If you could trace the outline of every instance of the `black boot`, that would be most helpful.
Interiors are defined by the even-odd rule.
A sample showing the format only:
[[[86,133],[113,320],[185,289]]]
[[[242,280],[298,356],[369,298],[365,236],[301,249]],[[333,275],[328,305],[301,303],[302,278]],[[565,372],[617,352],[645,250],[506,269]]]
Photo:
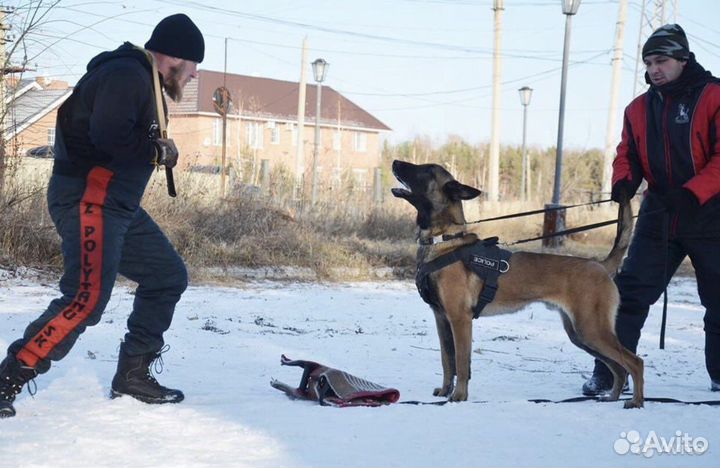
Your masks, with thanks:
[[[128,356],[121,345],[116,375],[113,377],[111,395],[114,398],[123,395],[127,395],[146,403],[154,404],[173,403],[180,403],[184,398],[184,394],[179,390],[167,388],[159,384],[151,372],[151,364],[158,359],[158,374],[162,369],[162,359],[161,355],[163,351],[134,356]]]
[[[599,360],[595,360],[595,365],[592,376],[582,385],[582,394],[588,396],[594,396],[601,395],[608,392],[612,389],[614,379],[612,374],[608,367]]]
[[[12,404],[24,385],[36,377],[37,373],[34,369],[25,365],[13,356],[8,355],[0,364],[0,418],[7,418],[15,416],[16,412]]]

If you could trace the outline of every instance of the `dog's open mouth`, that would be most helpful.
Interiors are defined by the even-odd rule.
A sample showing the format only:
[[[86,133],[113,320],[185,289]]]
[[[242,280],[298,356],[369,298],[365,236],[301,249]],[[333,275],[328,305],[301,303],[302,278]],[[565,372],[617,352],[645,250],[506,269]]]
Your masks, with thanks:
[[[404,197],[408,196],[412,194],[412,190],[402,179],[398,173],[397,168],[397,162],[394,162],[392,168],[392,172],[396,180],[399,182],[400,186],[391,189],[391,193],[396,197]]]
[[[396,197],[405,197],[411,195],[412,193],[411,189],[401,180],[396,176],[397,180],[399,181],[402,186],[398,187],[395,187],[391,189],[391,193]]]
[[[393,188],[392,187],[391,192],[395,197],[406,197],[411,195],[411,192],[407,190],[400,188]]]

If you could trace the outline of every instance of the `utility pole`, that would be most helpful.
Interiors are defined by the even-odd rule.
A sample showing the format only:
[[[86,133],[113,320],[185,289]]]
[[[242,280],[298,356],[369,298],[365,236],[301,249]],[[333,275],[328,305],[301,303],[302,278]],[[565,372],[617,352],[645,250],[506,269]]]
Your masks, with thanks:
[[[640,16],[640,24],[635,65],[635,79],[633,89],[633,97],[641,93],[646,89],[647,85],[645,81],[645,69],[642,54],[642,47],[649,36],[657,29],[661,26],[667,23],[669,18],[676,22],[678,7],[678,0],[642,0]],[[648,3],[652,4],[652,11],[648,11],[649,7]]]
[[[494,42],[493,65],[493,86],[492,109],[491,138],[489,156],[489,163],[487,192],[489,201],[495,202],[499,200],[499,144],[500,122],[501,78],[501,67],[502,63],[501,50],[502,26],[502,16],[504,9],[504,0],[494,0],[493,4],[494,18]]]
[[[226,184],[226,162],[227,120],[227,114],[229,107],[229,101],[227,107],[222,114],[222,143],[221,166],[221,198],[225,198]],[[224,61],[223,84],[223,89],[227,90],[226,84],[227,66],[227,47],[228,39],[226,36],[224,43]]]
[[[304,158],[304,137],[305,115],[306,90],[307,74],[306,70],[308,63],[308,41],[307,36],[303,39],[301,61],[301,70],[299,86],[299,90],[296,135],[296,151],[295,166],[296,186],[298,190],[298,195],[302,194],[304,187],[305,159]]]
[[[619,0],[618,18],[616,25],[614,48],[612,63],[612,72],[610,100],[606,133],[605,148],[603,163],[603,167],[602,192],[607,193],[611,192],[612,163],[615,156],[616,136],[616,122],[622,63],[625,22],[627,18],[627,0]]]

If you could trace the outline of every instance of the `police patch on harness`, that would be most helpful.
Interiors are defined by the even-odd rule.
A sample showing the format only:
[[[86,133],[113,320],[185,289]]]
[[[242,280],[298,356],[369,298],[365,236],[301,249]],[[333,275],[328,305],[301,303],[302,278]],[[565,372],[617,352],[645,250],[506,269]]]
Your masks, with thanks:
[[[485,306],[493,301],[498,285],[498,279],[499,275],[508,271],[511,252],[497,247],[497,238],[493,237],[457,249],[420,266],[416,274],[416,285],[420,294],[424,301],[432,306],[439,306],[439,299],[430,280],[430,273],[441,269],[453,263],[461,261],[475,274],[483,280],[484,284],[476,305],[473,309],[473,317],[478,318]]]
[[[470,256],[469,261],[471,265],[479,266],[487,268],[498,271],[502,273],[507,272],[509,268],[509,264],[506,260],[495,258],[490,258],[474,254]]]

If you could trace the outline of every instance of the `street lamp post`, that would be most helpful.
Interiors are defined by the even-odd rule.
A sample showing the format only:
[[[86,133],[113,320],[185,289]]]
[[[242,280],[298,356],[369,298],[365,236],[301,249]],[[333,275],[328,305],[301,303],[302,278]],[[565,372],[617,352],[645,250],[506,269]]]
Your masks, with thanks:
[[[557,142],[555,172],[555,177],[553,190],[552,203],[549,207],[556,208],[560,207],[560,197],[562,166],[563,138],[566,88],[570,38],[572,16],[576,14],[582,0],[561,0],[562,6],[562,13],[566,16],[562,68],[559,110]],[[548,234],[560,231],[564,229],[564,225],[565,213],[563,209],[546,212],[545,219],[544,233]],[[562,239],[557,237],[553,237],[544,241],[544,245],[549,246],[558,246],[562,244]]]
[[[527,158],[527,147],[526,143],[527,129],[527,110],[531,100],[533,89],[527,86],[518,89],[521,103],[523,107],[523,126],[522,149],[521,199],[526,202],[528,197],[529,166]]]
[[[321,103],[322,83],[326,76],[327,71],[329,67],[329,63],[321,58],[317,58],[312,64],[313,73],[316,83],[316,108],[315,125],[314,146],[312,166],[312,177],[311,200],[312,205],[315,205],[317,198],[317,167],[319,155],[320,139],[320,123]]]

